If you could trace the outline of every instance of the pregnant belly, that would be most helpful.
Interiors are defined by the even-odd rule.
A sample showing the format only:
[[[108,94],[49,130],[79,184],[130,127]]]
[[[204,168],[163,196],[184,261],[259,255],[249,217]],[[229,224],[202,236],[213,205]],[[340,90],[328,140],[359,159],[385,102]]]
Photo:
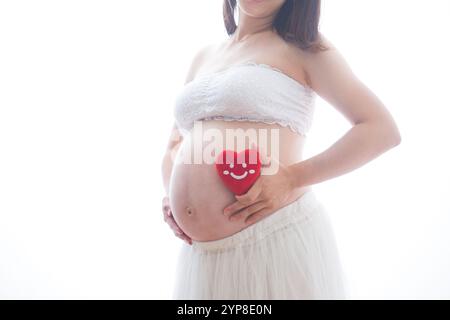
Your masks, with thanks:
[[[195,241],[208,241],[220,239],[231,235],[247,227],[243,219],[232,221],[222,214],[224,208],[236,201],[233,193],[226,188],[216,171],[214,162],[208,160],[214,159],[214,152],[208,159],[211,150],[207,151],[208,147],[205,143],[205,135],[192,132],[184,138],[175,158],[170,180],[169,191],[170,204],[174,218],[183,231]],[[301,160],[302,149],[304,137],[294,133],[289,129],[275,125],[263,124],[251,122],[241,122],[203,121],[203,133],[207,132],[207,129],[214,129],[216,133],[225,133],[227,129],[234,129],[238,127],[247,131],[233,130],[233,141],[245,141],[244,145],[229,146],[228,140],[231,136],[227,136],[227,149],[239,152],[250,147],[252,141],[273,158],[277,147],[277,158],[280,163],[287,165]],[[264,129],[277,131],[276,135],[268,134],[269,139],[264,139],[264,146],[260,135],[250,139],[248,129],[257,130]],[[297,189],[293,194],[291,201],[295,200],[311,187]],[[269,138],[273,136],[277,136],[277,141]],[[200,150],[202,155],[193,155]]]

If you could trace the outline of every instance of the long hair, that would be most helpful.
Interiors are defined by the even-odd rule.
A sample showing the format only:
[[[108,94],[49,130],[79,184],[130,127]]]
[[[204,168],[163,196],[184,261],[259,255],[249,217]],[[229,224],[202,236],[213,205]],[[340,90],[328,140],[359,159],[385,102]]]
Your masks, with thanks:
[[[287,0],[279,10],[273,21],[273,27],[284,40],[293,44],[302,49],[313,52],[322,51],[329,49],[323,43],[320,37],[319,28],[321,0]],[[235,31],[237,27],[234,17],[235,8],[237,4],[235,0],[224,0],[223,5],[223,15],[225,27],[228,35],[232,35]]]

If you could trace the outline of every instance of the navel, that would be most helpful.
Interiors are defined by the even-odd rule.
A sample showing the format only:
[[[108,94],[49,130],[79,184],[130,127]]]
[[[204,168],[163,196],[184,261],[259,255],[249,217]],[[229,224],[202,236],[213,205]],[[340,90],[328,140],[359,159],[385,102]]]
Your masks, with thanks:
[[[186,206],[186,209],[185,210],[188,215],[191,216],[194,214],[194,209],[192,207]]]

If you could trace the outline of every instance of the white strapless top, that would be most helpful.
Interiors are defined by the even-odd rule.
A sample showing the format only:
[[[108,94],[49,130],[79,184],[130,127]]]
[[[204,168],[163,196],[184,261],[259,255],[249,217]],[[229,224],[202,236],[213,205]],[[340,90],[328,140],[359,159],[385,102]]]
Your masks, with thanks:
[[[311,127],[315,108],[316,92],[307,85],[303,85],[275,67],[251,61],[247,61],[226,68],[220,71],[198,76],[183,86],[181,92],[175,97],[174,113],[175,121],[179,129],[189,131],[193,126],[195,121],[208,120],[243,121],[253,121],[271,124],[275,123],[288,128],[297,133],[305,136]]]

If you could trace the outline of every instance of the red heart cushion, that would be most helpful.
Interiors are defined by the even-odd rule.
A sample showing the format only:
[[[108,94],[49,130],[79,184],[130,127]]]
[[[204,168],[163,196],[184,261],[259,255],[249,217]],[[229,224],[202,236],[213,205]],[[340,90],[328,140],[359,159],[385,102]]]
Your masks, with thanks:
[[[227,188],[237,195],[241,195],[247,192],[260,175],[261,167],[261,163],[259,153],[256,149],[246,149],[238,153],[231,150],[223,150],[216,158],[215,164],[217,172]]]

